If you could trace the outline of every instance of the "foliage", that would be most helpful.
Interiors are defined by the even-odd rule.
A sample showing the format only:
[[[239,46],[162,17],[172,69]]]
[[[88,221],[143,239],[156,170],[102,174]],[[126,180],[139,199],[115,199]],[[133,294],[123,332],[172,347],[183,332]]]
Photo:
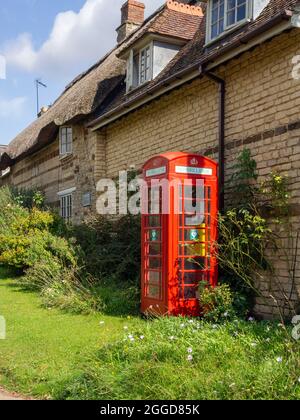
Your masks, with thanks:
[[[300,388],[298,380],[299,361],[285,346],[284,342],[286,338],[285,332],[274,325],[263,323],[259,324],[241,321],[229,322],[219,326],[184,318],[161,318],[153,321],[141,323],[134,327],[129,321],[127,325],[128,329],[113,343],[104,344],[97,353],[97,357],[83,364],[83,372],[64,386],[60,393],[56,393],[54,397],[59,399],[124,400],[142,399],[147,400],[213,400],[298,399],[300,395]],[[299,346],[295,342],[292,346],[296,352]]]
[[[254,280],[260,273],[263,270],[271,269],[270,264],[265,256],[265,252],[271,240],[271,230],[268,226],[267,221],[254,211],[250,212],[249,210],[241,209],[228,210],[224,216],[219,215],[219,232],[220,238],[217,248],[217,256],[221,269],[229,275],[243,280],[247,287],[254,289]]]
[[[233,167],[233,173],[229,182],[229,186],[231,187],[231,202],[233,206],[247,208],[248,204],[252,203],[256,194],[257,189],[255,184],[258,178],[257,171],[257,165],[255,160],[251,158],[251,153],[249,149],[244,149],[241,153],[237,158],[237,162]]]
[[[232,286],[234,291],[239,293],[238,305],[243,307],[243,302],[254,302],[253,296],[259,294],[260,282],[264,273],[268,273],[269,277],[275,281],[276,275],[273,265],[269,257],[270,249],[274,252],[282,250],[282,246],[278,239],[278,233],[276,229],[276,224],[288,224],[289,207],[288,178],[274,171],[260,183],[258,181],[256,161],[251,158],[250,150],[245,149],[238,158],[230,181],[231,207],[228,207],[224,214],[219,216],[219,239],[216,247],[218,259],[222,275],[228,283]]]
[[[214,287],[208,286],[206,282],[201,282],[199,285],[199,297],[204,318],[210,321],[217,322],[232,318],[234,315],[233,303],[234,301],[233,295],[230,288],[228,284],[223,284],[219,286]]]
[[[135,216],[130,215],[115,219],[97,215],[92,217],[79,227],[74,227],[73,234],[76,239],[77,243],[81,248],[83,252],[82,261],[89,273],[101,279],[114,279],[121,282],[138,282],[140,271],[140,218]]]
[[[102,312],[105,308],[103,302],[92,282],[88,277],[84,277],[83,273],[77,268],[67,267],[62,265],[53,259],[50,263],[42,262],[36,264],[27,271],[25,276],[20,281],[21,287],[31,290],[38,291],[42,298],[43,305],[48,308],[59,308],[74,313],[90,313],[94,311]]]
[[[39,190],[37,189],[22,189],[11,186],[10,188],[14,201],[22,207],[30,209],[35,207],[42,208],[44,207],[45,201],[45,197],[43,193]]]

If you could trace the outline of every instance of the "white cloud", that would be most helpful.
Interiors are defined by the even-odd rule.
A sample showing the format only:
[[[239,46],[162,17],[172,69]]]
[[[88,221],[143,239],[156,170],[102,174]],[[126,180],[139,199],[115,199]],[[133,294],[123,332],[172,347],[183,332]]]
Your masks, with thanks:
[[[120,8],[125,0],[87,0],[79,12],[70,11],[59,13],[56,17],[52,29],[48,38],[40,48],[36,49],[34,45],[34,41],[29,33],[20,34],[17,38],[6,43],[4,47],[4,53],[8,64],[23,70],[43,76],[59,78],[63,76],[70,76],[97,60],[107,52],[116,43],[116,34],[115,30],[120,22]],[[162,4],[164,0],[145,0],[147,14],[151,13]]]
[[[15,97],[17,98],[9,99],[1,99],[0,97],[0,117],[3,118],[14,117],[12,118],[20,117],[24,110],[27,99],[26,97]]]

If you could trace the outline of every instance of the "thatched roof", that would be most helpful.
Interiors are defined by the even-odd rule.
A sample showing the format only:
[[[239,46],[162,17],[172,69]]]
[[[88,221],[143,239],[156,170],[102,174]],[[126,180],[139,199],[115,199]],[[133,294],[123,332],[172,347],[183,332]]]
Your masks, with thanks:
[[[116,57],[117,48],[107,55],[100,61],[86,72],[77,77],[65,90],[48,111],[36,120],[24,130],[11,142],[6,150],[6,154],[13,160],[18,159],[29,153],[34,152],[53,140],[57,133],[59,126],[68,123],[76,122],[90,114],[104,101],[107,96],[116,86],[124,76],[125,72],[125,63]]]

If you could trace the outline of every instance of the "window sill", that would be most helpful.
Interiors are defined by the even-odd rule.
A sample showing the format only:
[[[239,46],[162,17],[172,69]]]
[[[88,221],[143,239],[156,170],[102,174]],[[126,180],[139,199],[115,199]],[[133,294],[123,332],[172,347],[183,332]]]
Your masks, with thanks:
[[[59,160],[61,160],[61,161],[73,156],[73,152],[68,153],[59,155]]]
[[[153,79],[152,79],[150,80],[149,80],[141,84],[140,84],[137,86],[130,88],[131,89],[126,92],[126,95],[130,95],[130,94],[134,93],[143,87],[147,86]]]
[[[230,34],[241,28],[252,21],[252,20],[248,18],[249,19],[244,20],[233,26],[232,26],[226,30],[221,34],[215,38],[206,42],[206,43],[203,48],[207,48],[211,46],[215,43],[221,40]]]

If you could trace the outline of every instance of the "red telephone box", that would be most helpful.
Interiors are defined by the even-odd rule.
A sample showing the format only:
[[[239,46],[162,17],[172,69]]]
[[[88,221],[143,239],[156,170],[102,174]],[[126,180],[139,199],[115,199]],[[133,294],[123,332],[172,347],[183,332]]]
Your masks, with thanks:
[[[198,297],[198,283],[203,281],[213,286],[217,284],[218,271],[216,258],[214,254],[214,244],[217,238],[218,186],[218,164],[210,159],[196,154],[178,153],[173,152],[160,155],[152,158],[143,167],[144,186],[142,188],[142,313],[199,316],[201,312]]]

